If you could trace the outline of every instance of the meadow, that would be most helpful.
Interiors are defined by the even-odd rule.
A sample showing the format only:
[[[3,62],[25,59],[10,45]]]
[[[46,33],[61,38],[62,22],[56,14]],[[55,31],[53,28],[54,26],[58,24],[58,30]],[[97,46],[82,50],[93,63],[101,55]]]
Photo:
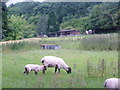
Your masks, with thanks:
[[[118,44],[118,38],[117,34],[104,34],[100,35],[85,35],[73,37],[63,37],[49,38],[37,39],[25,41],[24,40],[20,42],[2,44],[2,88],[103,88],[103,84],[105,80],[106,79],[112,77],[118,77],[118,49],[119,51]],[[24,68],[25,65],[29,63],[39,64],[42,65],[40,61],[41,58],[50,55],[57,56],[63,58],[68,65],[72,68],[72,74],[67,74],[62,68],[60,74],[56,73],[55,75],[54,70],[54,68],[48,68],[45,75],[43,75],[40,71],[38,75],[34,75],[34,72],[29,73],[29,75],[25,75],[23,74]],[[61,46],[61,49],[55,50],[44,50],[39,46],[42,44],[57,44]]]

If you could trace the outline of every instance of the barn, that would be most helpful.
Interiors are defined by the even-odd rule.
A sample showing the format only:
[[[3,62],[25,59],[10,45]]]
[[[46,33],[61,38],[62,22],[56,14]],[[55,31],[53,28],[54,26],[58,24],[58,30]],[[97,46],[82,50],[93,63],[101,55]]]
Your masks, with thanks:
[[[76,36],[80,35],[80,31],[77,31],[72,29],[70,30],[60,30],[59,32],[60,36]]]

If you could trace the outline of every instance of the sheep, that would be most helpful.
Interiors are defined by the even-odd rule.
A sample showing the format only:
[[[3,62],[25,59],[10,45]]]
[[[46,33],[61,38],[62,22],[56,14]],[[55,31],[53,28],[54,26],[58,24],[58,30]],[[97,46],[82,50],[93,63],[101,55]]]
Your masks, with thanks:
[[[44,65],[47,67],[55,67],[55,72],[56,74],[58,68],[58,73],[60,73],[60,69],[62,69],[66,70],[66,71],[69,75],[71,72],[71,68],[65,63],[63,59],[55,56],[46,56],[42,58],[41,61],[43,64]]]
[[[43,71],[43,74],[45,74],[46,66],[42,65],[41,66],[36,64],[27,64],[26,66],[25,64],[25,69],[24,74],[27,74],[31,71],[35,71],[35,76],[39,71]]]
[[[88,35],[89,33],[90,32],[86,30],[86,34]]]
[[[120,79],[118,78],[110,78],[106,80],[105,79],[104,86],[104,87],[109,88],[115,88],[119,90],[120,90],[120,85],[119,87],[118,82],[120,82]]]

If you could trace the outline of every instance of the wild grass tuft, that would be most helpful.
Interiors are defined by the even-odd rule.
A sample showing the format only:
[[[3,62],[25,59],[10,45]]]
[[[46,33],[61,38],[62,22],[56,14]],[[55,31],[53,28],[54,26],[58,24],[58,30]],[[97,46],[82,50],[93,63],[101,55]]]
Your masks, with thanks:
[[[88,37],[83,38],[81,42],[82,44],[82,48],[80,49],[87,50],[101,50],[99,51],[109,50],[107,51],[118,50],[119,49],[118,44],[118,34],[101,34],[99,35],[92,35]]]
[[[87,66],[86,64],[87,68],[87,73],[88,77],[104,77],[108,75],[109,74],[113,76],[113,77],[117,77],[118,75],[118,67],[117,69],[118,66],[116,61],[115,61],[108,63],[108,67],[107,65],[107,61],[103,59],[99,59],[98,64],[96,64],[89,60],[87,60]],[[108,68],[109,71],[107,71]]]

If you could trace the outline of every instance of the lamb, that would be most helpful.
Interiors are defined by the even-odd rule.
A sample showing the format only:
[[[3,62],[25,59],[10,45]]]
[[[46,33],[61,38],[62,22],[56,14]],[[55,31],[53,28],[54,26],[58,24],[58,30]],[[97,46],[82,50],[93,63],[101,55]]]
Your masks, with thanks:
[[[120,79],[118,78],[110,78],[106,80],[105,79],[104,86],[104,87],[109,88],[115,88],[119,90],[120,90],[120,85],[119,87],[118,82],[120,82]]]
[[[66,70],[66,71],[69,75],[71,72],[71,68],[66,64],[62,58],[54,56],[46,56],[42,58],[41,61],[43,64],[44,65],[47,67],[55,67],[55,72],[56,74],[58,68],[58,73],[60,73],[60,69],[62,69]]]
[[[35,76],[39,71],[43,71],[43,74],[45,74],[46,66],[42,65],[41,66],[36,64],[27,64],[26,66],[25,64],[25,69],[24,74],[27,74],[31,71],[35,71]]]

